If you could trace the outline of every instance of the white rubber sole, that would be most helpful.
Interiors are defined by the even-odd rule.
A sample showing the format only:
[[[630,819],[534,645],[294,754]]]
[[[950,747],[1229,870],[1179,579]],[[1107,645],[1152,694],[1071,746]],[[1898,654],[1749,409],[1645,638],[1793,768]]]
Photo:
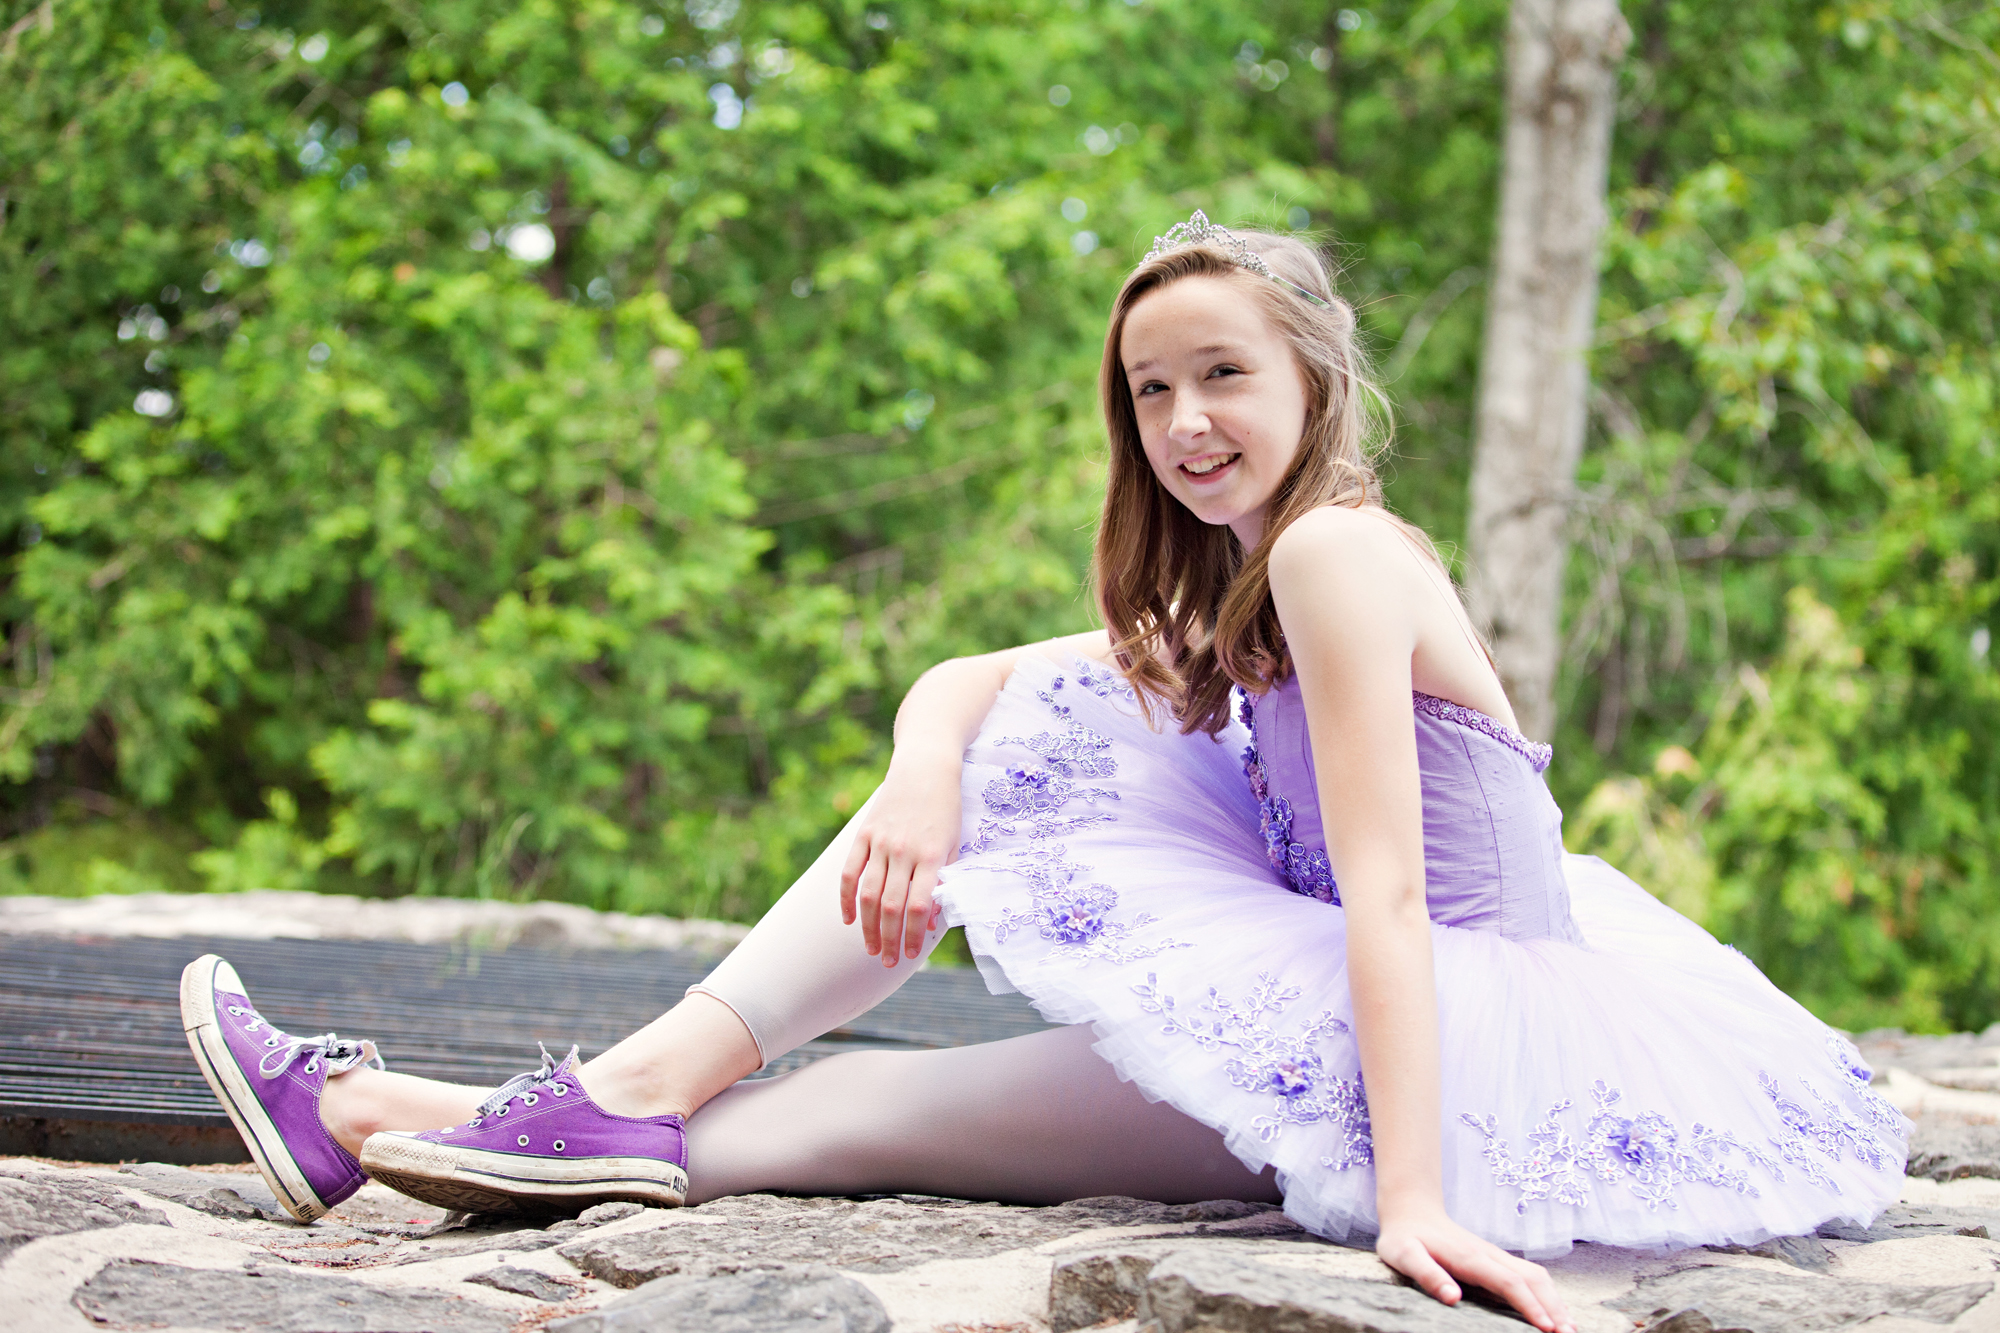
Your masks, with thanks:
[[[242,982],[229,963],[210,953],[188,964],[182,974],[180,1003],[186,1037],[198,1066],[252,1155],[253,1160],[276,1198],[297,1221],[310,1223],[330,1211],[304,1177],[228,1048],[214,1003],[215,989],[244,995]]]
[[[506,1215],[568,1214],[600,1202],[629,1201],[655,1207],[679,1207],[686,1201],[687,1175],[676,1163],[645,1157],[602,1157],[556,1160],[441,1144],[385,1131],[369,1137],[360,1156],[362,1168],[372,1178],[412,1198],[456,1211]]]

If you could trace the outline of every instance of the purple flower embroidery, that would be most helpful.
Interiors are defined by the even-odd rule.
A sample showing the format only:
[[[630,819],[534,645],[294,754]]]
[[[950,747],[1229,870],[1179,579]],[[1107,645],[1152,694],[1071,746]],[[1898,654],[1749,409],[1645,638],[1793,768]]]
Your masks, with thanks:
[[[1780,1184],[1786,1177],[1777,1163],[1726,1132],[1718,1132],[1696,1122],[1686,1137],[1672,1120],[1656,1111],[1625,1118],[1613,1109],[1621,1099],[1621,1092],[1599,1079],[1590,1089],[1595,1110],[1579,1143],[1563,1125],[1562,1116],[1574,1103],[1567,1098],[1556,1102],[1530,1133],[1523,1158],[1515,1160],[1494,1116],[1463,1113],[1459,1119],[1486,1138],[1482,1150],[1498,1187],[1517,1189],[1516,1212],[1524,1215],[1529,1204],[1549,1199],[1574,1208],[1589,1203],[1589,1175],[1608,1183],[1622,1183],[1651,1210],[1679,1207],[1676,1192],[1682,1184],[1698,1183],[1755,1197],[1758,1192],[1750,1182],[1747,1167],[1756,1166]],[[1744,1157],[1745,1167],[1731,1166],[1726,1158],[1733,1152]]]
[[[1533,742],[1485,713],[1451,701],[1420,692],[1413,692],[1413,701],[1416,711],[1471,729],[1485,735],[1521,755],[1538,774],[1545,771],[1552,761],[1553,749],[1549,744]]]
[[[1290,1002],[1302,994],[1300,987],[1283,985],[1267,972],[1242,1002],[1231,1001],[1212,987],[1191,1018],[1179,1009],[1175,997],[1162,991],[1156,974],[1149,974],[1145,983],[1133,987],[1143,1011],[1164,1017],[1163,1033],[1188,1037],[1204,1052],[1228,1048],[1240,1053],[1226,1062],[1222,1070],[1236,1088],[1272,1097],[1271,1114],[1255,1117],[1250,1124],[1266,1142],[1276,1139],[1286,1126],[1325,1125],[1335,1138],[1332,1151],[1320,1157],[1320,1165],[1338,1171],[1372,1164],[1372,1130],[1364,1088],[1358,1070],[1351,1080],[1329,1072],[1317,1048],[1333,1035],[1349,1033],[1348,1025],[1326,1010],[1295,1031],[1280,1033],[1276,1026]]]
[[[1293,808],[1287,799],[1272,795],[1266,772],[1259,756],[1254,708],[1248,694],[1239,695],[1239,717],[1251,733],[1251,743],[1243,752],[1244,771],[1258,803],[1260,822],[1269,861],[1292,891],[1335,906],[1341,902],[1326,851],[1292,840]]]
[[[1089,867],[1073,863],[1059,837],[1113,819],[1108,813],[1064,814],[1072,801],[1094,803],[1119,800],[1116,790],[1081,785],[1079,779],[1107,779],[1118,772],[1109,738],[1083,725],[1057,697],[1066,682],[1059,674],[1038,696],[1061,728],[1032,736],[1002,738],[995,743],[1022,747],[1041,759],[1045,766],[1014,765],[980,790],[987,811],[974,838],[960,850],[965,856],[987,852],[999,839],[1025,838],[1027,845],[1015,851],[1004,864],[987,867],[1016,873],[1027,883],[1027,907],[1005,909],[992,924],[996,943],[1004,943],[1016,930],[1029,929],[1051,945],[1052,956],[1121,963],[1152,957],[1163,951],[1190,946],[1167,937],[1143,943],[1135,935],[1158,920],[1146,912],[1114,916],[1120,897],[1108,884],[1081,882]],[[1080,679],[1092,693],[1105,698],[1117,692],[1113,677],[1092,678],[1086,670]]]
[[[1784,1096],[1779,1081],[1767,1073],[1759,1074],[1760,1085],[1778,1113],[1780,1130],[1771,1140],[1782,1159],[1816,1182],[1834,1188],[1815,1159],[1814,1152],[1836,1162],[1847,1154],[1881,1172],[1901,1168],[1905,1154],[1884,1142],[1875,1131],[1882,1130],[1901,1140],[1907,1133],[1906,1121],[1888,1102],[1870,1088],[1864,1076],[1869,1071],[1847,1052],[1851,1049],[1837,1034],[1827,1033],[1826,1050],[1852,1102],[1858,1104],[1867,1124],[1803,1077],[1799,1083],[1819,1105],[1823,1114],[1816,1116],[1799,1103]]]
[[[1136,692],[1121,673],[1083,661],[1077,666],[1077,682],[1101,698],[1123,698],[1129,700],[1136,699]]]
[[[1057,898],[1046,906],[1043,924],[1040,933],[1043,938],[1065,944],[1078,945],[1087,944],[1099,937],[1109,925],[1107,913],[1116,903],[1116,894],[1097,885],[1088,889]]]
[[[1285,1056],[1270,1062],[1256,1071],[1256,1077],[1261,1089],[1287,1099],[1296,1098],[1311,1092],[1317,1083],[1323,1070],[1323,1061],[1316,1055],[1308,1054]]]

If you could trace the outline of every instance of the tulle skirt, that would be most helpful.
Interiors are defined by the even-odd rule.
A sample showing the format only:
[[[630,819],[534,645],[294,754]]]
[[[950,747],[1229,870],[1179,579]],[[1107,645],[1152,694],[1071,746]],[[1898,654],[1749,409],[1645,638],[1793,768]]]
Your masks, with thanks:
[[[1329,1239],[1365,1240],[1376,1231],[1371,1127],[1352,1027],[1343,910],[1291,892],[1269,864],[1241,760],[1248,734],[1234,727],[1216,740],[1149,726],[1123,680],[1097,664],[1031,659],[1014,673],[968,753],[963,786],[968,842],[938,891],[948,922],[962,926],[990,986],[1025,993],[1051,1022],[1095,1025],[1098,1052],[1146,1093],[1215,1128],[1251,1168],[1274,1165],[1290,1217]],[[1568,855],[1562,866],[1583,944],[1524,940],[1432,923],[1442,1068],[1443,1185],[1450,1215],[1479,1235],[1533,1258],[1560,1255],[1577,1240],[1650,1248],[1759,1241],[1840,1220],[1865,1225],[1900,1193],[1909,1122],[1876,1094],[1853,1046],[1768,982],[1754,965],[1596,858]]]

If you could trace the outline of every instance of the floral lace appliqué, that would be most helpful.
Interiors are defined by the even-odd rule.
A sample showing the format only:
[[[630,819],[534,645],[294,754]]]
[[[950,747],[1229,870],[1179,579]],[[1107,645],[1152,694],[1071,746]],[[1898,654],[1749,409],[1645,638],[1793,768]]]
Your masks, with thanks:
[[[1143,942],[1133,936],[1158,920],[1149,913],[1115,917],[1120,895],[1109,884],[1085,882],[1090,867],[1073,862],[1060,837],[1114,819],[1104,812],[1066,813],[1072,802],[1118,801],[1115,790],[1086,785],[1087,780],[1112,778],[1118,770],[1109,738],[1081,724],[1057,697],[1066,680],[1058,674],[1037,696],[1057,718],[1060,728],[1026,737],[1000,737],[994,744],[1022,747],[1040,759],[1042,766],[1016,765],[981,789],[986,812],[974,837],[960,849],[965,856],[985,852],[1000,838],[1024,837],[1030,845],[1012,855],[1004,865],[1027,881],[1028,907],[1006,909],[994,923],[995,941],[1002,944],[1017,931],[1031,930],[1050,945],[1054,957],[1129,963],[1189,945],[1169,938]],[[1093,681],[1087,669],[1081,676],[1094,694],[1109,698],[1120,678],[1099,676]]]
[[[1126,700],[1136,700],[1136,691],[1122,674],[1116,671],[1087,662],[1080,662],[1076,671],[1078,683],[1094,694],[1102,698],[1122,698]]]
[[[1525,1155],[1516,1162],[1494,1115],[1461,1114],[1461,1120],[1486,1138],[1482,1151],[1498,1187],[1517,1189],[1516,1214],[1525,1214],[1529,1204],[1546,1200],[1578,1208],[1589,1202],[1589,1176],[1608,1183],[1622,1183],[1651,1210],[1677,1207],[1676,1189],[1690,1182],[1757,1196],[1746,1167],[1757,1166],[1779,1183],[1785,1176],[1775,1162],[1726,1133],[1695,1123],[1685,1136],[1673,1120],[1655,1111],[1628,1117],[1619,1113],[1620,1091],[1599,1080],[1592,1085],[1593,1112],[1579,1140],[1563,1125],[1563,1114],[1575,1104],[1568,1098],[1555,1103],[1529,1133]],[[1731,1151],[1743,1155],[1745,1167],[1736,1167],[1727,1158]]]
[[[1293,810],[1289,800],[1272,794],[1258,748],[1254,709],[1248,694],[1240,696],[1239,717],[1251,734],[1251,742],[1242,753],[1244,771],[1257,802],[1268,860],[1292,891],[1332,905],[1341,903],[1326,851],[1292,840]]]
[[[1041,759],[1045,767],[1014,766],[982,788],[982,801],[987,811],[973,837],[959,849],[962,856],[988,851],[997,837],[1027,836],[1032,841],[1044,841],[1111,820],[1107,813],[1063,814],[1064,808],[1074,799],[1094,803],[1120,799],[1116,791],[1082,785],[1079,779],[1106,779],[1115,775],[1118,766],[1110,754],[1111,740],[1075,721],[1070,709],[1057,701],[1054,694],[1064,688],[1064,677],[1056,676],[1047,691],[1036,691],[1063,724],[1060,731],[1044,731],[1028,737],[1001,737],[994,743],[1023,747]]]
[[[1817,1117],[1798,1102],[1786,1097],[1778,1078],[1760,1072],[1758,1082],[1778,1113],[1781,1128],[1770,1138],[1780,1157],[1815,1183],[1839,1192],[1817,1158],[1838,1162],[1846,1154],[1878,1171],[1901,1171],[1905,1154],[1885,1144],[1873,1130],[1885,1130],[1900,1140],[1905,1132],[1903,1116],[1869,1086],[1873,1073],[1850,1053],[1852,1047],[1830,1031],[1824,1041],[1827,1054],[1852,1102],[1858,1102],[1867,1124],[1802,1076],[1798,1081],[1823,1112]]]
[[[1778,1080],[1766,1072],[1757,1077],[1778,1114],[1779,1130],[1770,1136],[1778,1161],[1727,1132],[1695,1123],[1684,1137],[1672,1119],[1654,1111],[1627,1118],[1616,1109],[1621,1093],[1600,1080],[1592,1088],[1594,1111],[1579,1141],[1562,1124],[1562,1113],[1573,1105],[1568,1099],[1558,1102],[1529,1134],[1524,1158],[1515,1161],[1493,1115],[1462,1114],[1460,1119],[1486,1137],[1482,1151],[1499,1186],[1518,1189],[1517,1212],[1525,1213],[1528,1204],[1546,1199],[1576,1207],[1588,1203],[1588,1175],[1610,1183],[1622,1182],[1651,1209],[1677,1206],[1675,1191],[1684,1183],[1699,1183],[1756,1197],[1748,1170],[1755,1167],[1776,1184],[1787,1182],[1785,1167],[1795,1168],[1806,1181],[1838,1194],[1839,1189],[1824,1166],[1848,1153],[1875,1170],[1901,1171],[1903,1155],[1885,1144],[1861,1121],[1899,1137],[1905,1132],[1903,1116],[1869,1087],[1871,1072],[1839,1035],[1828,1032],[1825,1049],[1850,1098],[1861,1105],[1860,1119],[1802,1077],[1799,1081],[1824,1112],[1819,1117],[1785,1096]]]
[[[1416,711],[1477,731],[1513,750],[1527,760],[1536,773],[1544,772],[1552,762],[1553,748],[1549,744],[1533,742],[1485,713],[1454,702],[1421,692],[1413,692],[1413,701]]]
[[[1023,835],[1037,841],[1060,837],[1077,830],[1110,821],[1112,817],[1104,813],[1065,815],[1060,812],[1073,800],[1091,802],[1120,799],[1116,792],[1101,788],[1083,786],[1053,770],[1010,767],[1003,777],[988,782],[982,790],[982,799],[987,811],[972,839],[960,847],[960,855],[986,852],[997,838]]]
[[[1872,1088],[1873,1070],[1859,1060],[1857,1051],[1842,1037],[1829,1030],[1825,1038],[1825,1048],[1851,1094],[1860,1102],[1863,1115],[1875,1126],[1889,1131],[1898,1138],[1906,1137],[1908,1129],[1906,1117]]]
[[[1003,944],[1016,930],[1031,929],[1050,945],[1052,957],[1127,963],[1152,957],[1168,949],[1189,947],[1177,941],[1138,942],[1133,934],[1158,920],[1144,912],[1123,920],[1112,917],[1119,900],[1117,892],[1104,883],[1080,883],[1089,868],[1072,863],[1065,848],[1057,844],[1027,850],[1013,858],[1012,867],[1029,882],[1030,907],[1006,909],[995,923],[995,941]]]
[[[1156,973],[1135,988],[1142,1011],[1164,1015],[1163,1033],[1188,1037],[1204,1050],[1233,1049],[1240,1052],[1225,1063],[1224,1072],[1238,1089],[1271,1097],[1271,1114],[1255,1117],[1250,1125],[1266,1143],[1278,1137],[1286,1125],[1327,1124],[1341,1137],[1336,1151],[1321,1158],[1321,1165],[1339,1171],[1372,1164],[1372,1133],[1361,1076],[1345,1080],[1327,1069],[1318,1048],[1330,1035],[1348,1033],[1349,1026],[1326,1010],[1297,1032],[1281,1035],[1271,1024],[1302,991],[1298,987],[1281,985],[1271,973],[1264,973],[1244,1001],[1233,1004],[1212,987],[1191,1016],[1179,1009],[1173,996],[1161,992]]]

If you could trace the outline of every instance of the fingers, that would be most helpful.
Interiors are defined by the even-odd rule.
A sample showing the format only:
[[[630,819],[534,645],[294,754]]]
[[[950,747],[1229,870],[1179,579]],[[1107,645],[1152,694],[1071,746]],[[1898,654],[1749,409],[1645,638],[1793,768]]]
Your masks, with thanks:
[[[1570,1333],[1574,1326],[1566,1307],[1557,1290],[1552,1277],[1541,1265],[1526,1261],[1520,1261],[1526,1267],[1525,1280],[1529,1291],[1548,1319],[1550,1328],[1560,1333]]]
[[[1451,1265],[1463,1280],[1478,1285],[1509,1303],[1527,1320],[1545,1333],[1555,1333],[1569,1326],[1568,1315],[1546,1270],[1539,1265],[1515,1257],[1490,1246],[1483,1246],[1486,1251]]]
[[[1531,1264],[1530,1284],[1555,1327],[1561,1333],[1573,1333],[1574,1324],[1565,1304],[1556,1288],[1552,1276],[1538,1264]]]
[[[1462,1297],[1462,1291],[1449,1272],[1433,1258],[1429,1250],[1419,1242],[1398,1246],[1392,1251],[1377,1251],[1383,1260],[1416,1283],[1427,1294],[1447,1305],[1456,1305]]]
[[[881,924],[879,911],[889,870],[888,862],[879,849],[873,849],[858,878],[855,905],[855,913],[861,925],[866,953],[872,957],[881,951]]]
[[[878,927],[881,938],[881,956],[884,967],[893,967],[898,964],[904,931],[905,908],[910,892],[910,882],[914,864],[907,853],[900,850],[891,853],[880,900]]]
[[[856,919],[856,900],[860,878],[870,858],[870,838],[864,830],[854,838],[840,876],[840,900],[843,925],[853,925]]]
[[[1447,1305],[1463,1299],[1463,1284],[1476,1286],[1506,1301],[1543,1333],[1574,1333],[1574,1325],[1549,1273],[1540,1265],[1521,1259],[1455,1226],[1447,1232],[1387,1234],[1377,1250],[1384,1262],[1412,1279],[1423,1291]]]
[[[884,966],[893,967],[904,957],[914,960],[921,955],[927,934],[936,924],[940,911],[934,899],[939,867],[935,854],[926,855],[893,837],[858,833],[840,875],[842,924],[860,924],[867,954],[882,957]]]
[[[926,862],[919,862],[913,875],[909,895],[905,903],[902,927],[906,957],[913,960],[920,955],[929,928],[938,913],[932,896],[937,882],[937,869]]]

